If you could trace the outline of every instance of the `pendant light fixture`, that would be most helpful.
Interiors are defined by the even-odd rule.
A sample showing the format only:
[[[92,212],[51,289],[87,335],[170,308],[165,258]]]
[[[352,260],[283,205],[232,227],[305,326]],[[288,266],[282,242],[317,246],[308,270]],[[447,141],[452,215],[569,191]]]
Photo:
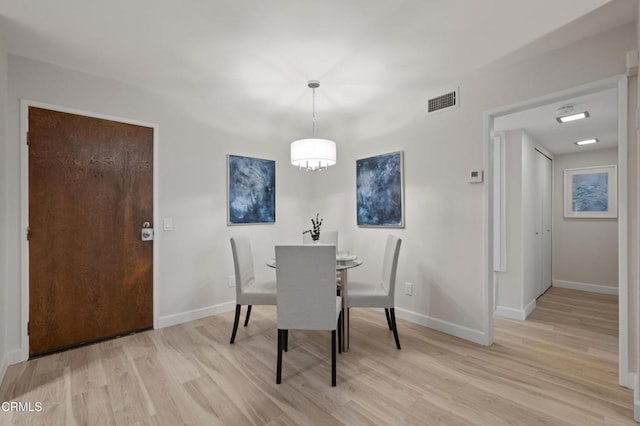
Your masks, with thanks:
[[[327,139],[315,138],[315,89],[321,85],[318,80],[309,80],[307,86],[313,90],[312,111],[313,120],[312,125],[312,137],[298,140],[291,143],[290,153],[291,159],[291,164],[307,171],[315,171],[322,170],[336,163],[336,146],[335,142]]]

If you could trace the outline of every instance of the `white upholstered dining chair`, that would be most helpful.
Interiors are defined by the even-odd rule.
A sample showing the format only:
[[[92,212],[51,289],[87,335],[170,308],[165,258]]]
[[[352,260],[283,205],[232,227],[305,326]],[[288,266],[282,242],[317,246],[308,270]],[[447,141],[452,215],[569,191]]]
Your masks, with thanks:
[[[336,246],[336,251],[338,251],[338,231],[325,231],[320,233],[320,237],[317,241],[318,244],[331,244]],[[303,244],[312,244],[313,242],[312,238],[309,232],[303,235]],[[336,283],[340,285],[341,279],[341,275],[339,271],[336,271]]]
[[[401,239],[389,234],[387,240],[384,255],[381,280],[379,282],[369,283],[354,281],[349,281],[348,290],[348,308],[358,307],[384,308],[388,327],[393,333],[397,349],[401,349],[397,330],[394,304],[396,275]]]
[[[248,326],[252,305],[276,305],[276,285],[275,281],[258,282],[255,278],[253,258],[251,244],[249,239],[245,237],[232,237],[230,240],[233,256],[236,287],[236,301],[235,318],[230,343],[234,343],[239,323],[241,309],[241,305],[247,305],[247,311],[244,326]]]
[[[331,342],[332,386],[336,386],[336,330],[340,334],[340,322],[342,307],[342,301],[340,296],[336,296],[335,278],[336,262],[336,252],[335,245],[310,244],[304,245],[279,245],[275,247],[276,258],[278,344],[276,383],[281,384],[283,351],[288,351],[288,330],[326,330],[331,331]]]

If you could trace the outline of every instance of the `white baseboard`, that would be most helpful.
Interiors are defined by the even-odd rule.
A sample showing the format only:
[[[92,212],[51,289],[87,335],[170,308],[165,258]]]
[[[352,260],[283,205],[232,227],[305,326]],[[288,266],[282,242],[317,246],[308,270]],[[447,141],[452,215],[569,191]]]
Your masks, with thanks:
[[[619,376],[619,385],[625,387],[629,389],[634,390],[635,382],[635,378],[636,374],[632,372],[628,371],[620,371]]]
[[[158,322],[159,328],[162,328],[184,323],[209,316],[231,311],[235,309],[235,302],[229,302],[221,304],[214,305],[190,311],[159,317]]]
[[[22,350],[18,349],[19,350],[15,350],[9,351],[5,353],[0,361],[0,382],[1,384],[6,372],[8,366],[22,362],[27,360],[29,356],[25,357]]]
[[[577,290],[596,293],[614,295],[618,295],[618,287],[595,284],[575,282],[570,281],[556,280],[554,279],[551,284],[555,287]]]
[[[396,317],[431,328],[444,333],[448,334],[476,343],[483,345],[488,345],[487,337],[484,332],[459,325],[442,320],[430,317],[426,315],[399,308],[395,307]]]
[[[496,306],[494,313],[494,317],[496,316],[504,318],[519,320],[524,320],[526,317],[524,309],[518,309],[502,306]]]
[[[534,298],[524,309],[525,319],[535,310],[536,306],[536,301]]]
[[[512,319],[520,320],[524,320],[535,310],[536,306],[536,301],[532,300],[524,309],[519,309],[502,306],[497,306],[494,312],[494,316]]]
[[[214,305],[190,311],[159,317],[158,322],[158,328],[162,328],[183,323],[226,312],[231,311],[235,308],[235,302],[229,302],[221,304]],[[28,351],[19,349],[6,352],[0,362],[0,379],[4,377],[7,367],[14,364],[28,360]]]
[[[19,363],[28,360],[28,349],[26,350],[16,349],[18,350],[8,351],[6,355],[8,365],[11,365]]]

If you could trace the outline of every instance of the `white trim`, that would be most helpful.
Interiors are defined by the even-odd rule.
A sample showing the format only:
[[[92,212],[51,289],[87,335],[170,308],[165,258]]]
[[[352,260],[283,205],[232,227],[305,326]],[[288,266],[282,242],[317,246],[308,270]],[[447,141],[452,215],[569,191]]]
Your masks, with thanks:
[[[512,319],[520,320],[524,320],[535,310],[536,306],[536,300],[534,299],[522,309],[511,308],[504,306],[496,306],[496,311],[495,309],[494,316]]]
[[[492,142],[493,120],[493,115],[486,111],[483,115],[483,149],[484,153],[483,168],[486,172],[484,177],[485,183],[483,186],[483,241],[487,243],[482,246],[483,278],[482,282],[483,290],[482,294],[484,307],[482,320],[484,341],[481,343],[488,346],[493,344],[494,336],[494,324],[493,317],[494,307],[496,303],[495,297],[497,297],[494,267],[494,255],[493,246],[494,228],[493,211],[494,195],[492,190],[494,185],[493,166],[493,146]]]
[[[596,284],[576,282],[571,281],[557,280],[554,279],[552,282],[552,286],[555,287],[588,292],[604,294],[613,295],[618,295],[619,291],[618,287]]]
[[[215,305],[213,305],[206,307],[180,313],[164,316],[159,318],[159,328],[162,328],[180,324],[210,316],[235,310],[235,301]]]
[[[522,320],[526,319],[526,315],[524,309],[518,309],[502,306],[496,306],[494,313],[494,317],[498,317],[518,320]]]
[[[507,221],[506,208],[506,171],[505,132],[497,132],[493,137],[494,159],[494,177],[499,175],[499,178],[494,179],[494,202],[493,206],[494,218],[494,242],[497,241],[494,245],[494,272],[506,272],[507,258],[507,229],[506,225]]]
[[[21,349],[15,349],[17,350],[8,351],[6,355],[6,358],[8,365],[12,365],[24,361],[22,358],[22,353]]]
[[[617,85],[618,91],[618,192],[618,289],[619,301],[618,305],[619,311],[619,383],[623,386],[630,388],[634,383],[628,379],[630,375],[629,360],[628,303],[629,295],[628,278],[628,170],[628,78],[625,74],[619,80]],[[623,300],[620,300],[620,295],[623,295]]]
[[[29,255],[28,244],[25,234],[28,224],[29,212],[28,191],[29,187],[28,176],[28,150],[26,136],[28,129],[28,107],[32,104],[21,99],[20,122],[20,227],[19,231],[20,239],[20,271],[21,307],[20,332],[20,339],[21,361],[27,360],[29,351],[28,341],[27,324],[29,320]]]
[[[154,238],[153,261],[153,324],[154,328],[158,328],[159,323],[160,291],[160,246],[162,238],[162,232],[158,232],[161,227],[160,207],[159,196],[160,180],[159,167],[160,169],[159,152],[160,132],[158,124],[152,124],[153,132],[153,214]]]
[[[30,106],[102,119],[153,128],[153,163],[154,167],[153,174],[153,210],[153,219],[155,228],[160,223],[159,202],[159,126],[156,124],[89,111],[38,102],[20,98],[20,217],[21,249],[20,256],[21,272],[20,276],[21,296],[21,324],[20,341],[19,356],[9,357],[8,362],[11,364],[27,360],[29,355],[29,349],[27,329],[27,323],[29,319],[29,252],[26,237],[26,231],[28,224],[29,213],[28,194],[29,185],[28,178],[28,152],[26,136],[28,129],[28,110]],[[153,249],[153,327],[158,328],[159,290],[159,259],[161,233],[156,231]]]
[[[619,186],[618,199],[619,206],[618,229],[619,236],[618,240],[619,248],[618,252],[619,290],[620,299],[619,306],[619,383],[628,387],[629,368],[628,303],[628,259],[627,235],[628,229],[627,206],[628,202],[627,187],[628,176],[627,165],[627,125],[628,119],[627,94],[628,86],[626,74],[623,74],[531,99],[485,111],[483,115],[483,140],[484,166],[486,183],[483,190],[483,256],[483,288],[484,292],[483,299],[484,308],[483,313],[484,334],[487,339],[487,344],[493,343],[493,314],[494,310],[493,301],[494,284],[493,269],[493,213],[492,209],[493,199],[493,151],[491,134],[494,118],[500,116],[522,111],[562,100],[612,88],[618,88],[618,182]]]
[[[22,349],[18,349],[6,352],[3,357],[0,361],[0,383],[2,383],[8,367],[10,365],[16,364],[20,362],[24,361],[22,354]]]
[[[435,318],[422,314],[396,307],[395,310],[397,317],[404,320],[425,326],[444,333],[482,345],[486,345],[486,335],[482,331],[473,329]]]

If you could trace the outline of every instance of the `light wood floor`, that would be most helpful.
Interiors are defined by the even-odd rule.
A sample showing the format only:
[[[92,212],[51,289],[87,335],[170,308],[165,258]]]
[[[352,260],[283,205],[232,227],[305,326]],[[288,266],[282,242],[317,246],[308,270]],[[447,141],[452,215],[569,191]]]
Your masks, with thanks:
[[[249,327],[240,327],[235,345],[228,344],[233,318],[232,312],[177,326],[150,331],[25,362],[10,367],[0,389],[0,401],[43,402],[42,413],[0,413],[0,424],[50,424],[54,425],[91,424],[241,425],[246,424],[335,424],[498,425],[502,424],[601,425],[632,424],[632,392],[617,385],[617,297],[553,288],[538,301],[538,308],[527,321],[497,320],[494,346],[486,348],[399,319],[398,326],[403,350],[397,350],[383,314],[365,309],[352,309],[351,351],[338,356],[337,387],[331,388],[329,332],[290,332],[289,352],[284,354],[282,385],[275,385],[276,343],[275,307],[255,307]]]

